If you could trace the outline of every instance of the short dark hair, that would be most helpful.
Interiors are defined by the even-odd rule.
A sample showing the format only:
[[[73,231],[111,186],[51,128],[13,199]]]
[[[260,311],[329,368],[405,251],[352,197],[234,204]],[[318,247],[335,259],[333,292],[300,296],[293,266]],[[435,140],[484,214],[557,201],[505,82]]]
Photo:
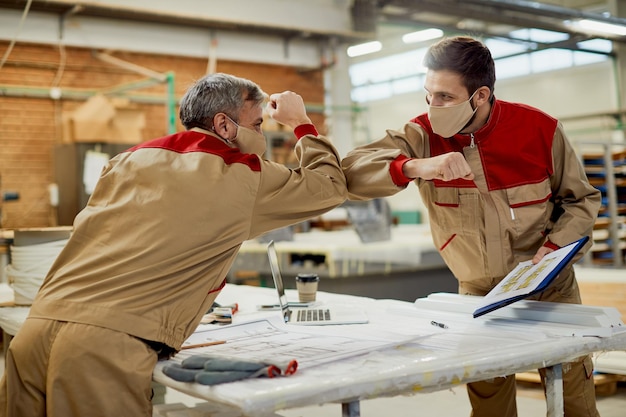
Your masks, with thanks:
[[[256,104],[260,105],[265,101],[266,95],[257,84],[247,79],[223,73],[213,73],[205,76],[197,81],[189,88],[180,101],[179,115],[181,122],[186,129],[197,127],[208,129],[213,129],[212,120],[217,113],[224,113],[238,123],[238,116],[246,101],[252,101]]]
[[[464,84],[469,94],[471,94],[479,88],[483,86],[489,87],[492,95],[495,87],[495,64],[489,49],[481,42],[473,38],[464,36],[445,38],[430,46],[424,58],[423,63],[426,68],[435,71],[446,70],[454,72],[461,75]]]

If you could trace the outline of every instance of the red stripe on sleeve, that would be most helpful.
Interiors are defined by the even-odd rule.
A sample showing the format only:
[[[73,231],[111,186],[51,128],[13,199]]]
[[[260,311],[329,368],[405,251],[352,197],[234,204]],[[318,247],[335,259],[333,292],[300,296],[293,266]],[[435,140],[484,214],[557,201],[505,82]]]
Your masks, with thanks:
[[[294,133],[298,139],[302,138],[303,136],[308,135],[318,136],[319,134],[314,125],[312,124],[304,124],[298,126],[294,129]]]
[[[413,178],[409,178],[404,175],[402,168],[405,163],[412,159],[401,154],[392,161],[390,165],[390,173],[393,183],[401,187],[406,187],[410,182],[414,180]]]

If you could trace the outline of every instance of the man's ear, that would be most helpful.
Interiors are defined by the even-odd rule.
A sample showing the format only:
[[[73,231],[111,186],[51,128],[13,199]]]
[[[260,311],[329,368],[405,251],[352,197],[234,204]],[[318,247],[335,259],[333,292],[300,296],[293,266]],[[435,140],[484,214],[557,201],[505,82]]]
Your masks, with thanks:
[[[223,138],[230,138],[232,135],[231,131],[233,128],[232,123],[229,123],[227,116],[223,113],[217,113],[213,119],[213,129],[217,134]]]
[[[476,97],[477,95],[476,101],[476,105],[479,106],[483,104],[488,101],[489,101],[491,93],[491,92],[490,88],[486,86],[482,86],[477,90]]]

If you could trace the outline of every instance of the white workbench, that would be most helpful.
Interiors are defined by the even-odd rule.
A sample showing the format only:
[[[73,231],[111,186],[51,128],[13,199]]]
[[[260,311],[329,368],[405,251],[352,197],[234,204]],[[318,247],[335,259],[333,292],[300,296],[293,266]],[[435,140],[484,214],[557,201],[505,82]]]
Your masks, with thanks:
[[[469,382],[545,367],[553,367],[554,372],[549,385],[548,411],[551,416],[561,415],[562,401],[560,363],[597,351],[626,349],[626,331],[615,309],[596,309],[584,306],[566,306],[589,318],[579,325],[555,322],[541,322],[516,317],[525,303],[531,306],[536,302],[523,302],[504,308],[500,316],[493,313],[474,319],[471,314],[475,298],[449,294],[434,295],[415,304],[393,300],[379,300],[326,293],[318,296],[322,303],[358,304],[369,312],[370,324],[320,327],[314,330],[300,326],[283,326],[283,331],[301,333],[314,332],[321,338],[385,339],[386,345],[358,355],[299,370],[295,375],[281,378],[248,380],[210,387],[173,381],[161,372],[164,362],[158,364],[154,376],[156,381],[193,396],[232,407],[242,416],[270,416],[277,410],[331,402],[342,403],[344,416],[359,416],[359,400],[384,396],[430,392]],[[234,325],[278,314],[278,312],[256,312],[255,305],[274,301],[276,297],[274,289],[228,285],[217,299],[223,303],[239,302],[241,311],[235,315]],[[195,353],[232,354],[239,346],[222,345],[197,349]],[[596,321],[599,332],[609,337],[571,336],[575,334],[593,334]],[[558,320],[560,316],[569,316],[573,310],[567,310],[562,314],[555,311],[551,316]],[[447,323],[447,329],[431,326],[431,320]],[[289,351],[283,351],[280,359],[290,359]],[[263,348],[259,347],[258,355],[263,356]],[[550,308],[551,303],[540,303]]]
[[[277,302],[275,289],[227,284],[216,300],[223,304],[239,303],[240,311],[234,316],[233,325],[224,326],[200,325],[198,332],[229,330],[231,334],[225,344],[203,348],[184,350],[185,354],[211,353],[231,356],[242,347],[235,342],[238,327],[264,319],[286,337],[308,336],[318,344],[328,342],[328,349],[335,349],[337,341],[362,347],[346,357],[319,363],[303,360],[297,374],[286,377],[253,379],[213,386],[176,382],[161,372],[167,361],[158,362],[154,372],[154,380],[166,386],[215,404],[228,415],[263,417],[274,415],[277,410],[326,403],[342,403],[343,416],[359,416],[359,400],[377,397],[426,393],[470,382],[545,367],[553,369],[548,388],[548,416],[558,416],[562,409],[561,372],[560,363],[594,352],[626,349],[626,331],[616,309],[522,301],[475,319],[471,316],[477,298],[450,294],[435,294],[412,303],[393,300],[381,300],[328,293],[317,293],[320,304],[356,305],[367,310],[370,320],[368,324],[317,327],[287,326],[281,322],[278,311],[256,311],[256,305]],[[0,325],[7,334],[15,334],[27,316],[28,307],[0,307]],[[267,357],[267,345],[256,344],[264,335],[247,334],[248,356]],[[274,360],[288,360],[300,354],[287,344]],[[553,321],[546,322],[527,319],[537,312]],[[447,324],[448,328],[444,329],[431,325],[432,320]],[[575,315],[575,325],[558,321]],[[287,295],[294,299],[295,293],[289,290]],[[603,333],[606,337],[588,336]]]

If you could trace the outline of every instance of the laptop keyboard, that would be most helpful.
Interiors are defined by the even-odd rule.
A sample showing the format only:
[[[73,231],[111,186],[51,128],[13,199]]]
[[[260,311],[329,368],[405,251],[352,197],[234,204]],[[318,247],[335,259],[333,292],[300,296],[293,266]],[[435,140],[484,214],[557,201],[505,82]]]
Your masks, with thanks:
[[[330,309],[303,309],[297,311],[297,322],[323,321],[327,321],[331,319],[330,314]]]

